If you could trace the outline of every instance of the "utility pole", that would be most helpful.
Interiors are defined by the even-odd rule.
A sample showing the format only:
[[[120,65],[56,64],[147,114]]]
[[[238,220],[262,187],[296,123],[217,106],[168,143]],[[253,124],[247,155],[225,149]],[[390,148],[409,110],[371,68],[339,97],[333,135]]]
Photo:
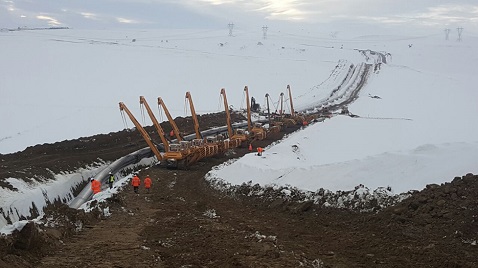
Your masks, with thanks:
[[[263,26],[262,28],[263,32],[263,39],[267,39],[267,33],[268,27],[267,26]]]
[[[449,37],[450,29],[448,28],[444,30],[445,32],[445,40],[449,40]]]
[[[229,23],[228,25],[229,31],[229,36],[233,36],[233,32],[234,24],[233,23]]]
[[[464,28],[461,27],[457,28],[458,34],[458,40],[456,41],[461,42],[462,40],[462,35],[463,29]]]

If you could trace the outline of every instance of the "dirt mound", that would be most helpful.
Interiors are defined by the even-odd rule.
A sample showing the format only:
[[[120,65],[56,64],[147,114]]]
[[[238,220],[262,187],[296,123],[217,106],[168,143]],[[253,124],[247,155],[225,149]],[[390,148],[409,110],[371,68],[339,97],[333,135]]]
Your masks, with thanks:
[[[468,174],[462,177],[455,177],[453,181],[439,185],[429,185],[423,190],[416,193],[403,202],[393,207],[388,208],[380,215],[384,218],[389,218],[398,223],[404,225],[411,224],[419,226],[428,231],[436,230],[440,230],[443,235],[435,238],[445,242],[451,245],[455,244],[468,244],[473,246],[477,245],[478,239],[478,175]]]
[[[20,231],[16,230],[9,236],[0,237],[0,248],[1,256],[0,261],[1,267],[36,267],[34,264],[40,259],[51,252],[57,250],[63,246],[65,240],[69,239],[74,235],[82,231],[86,226],[97,223],[101,218],[98,210],[91,213],[86,213],[82,210],[71,209],[66,204],[52,204],[45,209],[45,214],[42,220],[38,221],[28,221]]]

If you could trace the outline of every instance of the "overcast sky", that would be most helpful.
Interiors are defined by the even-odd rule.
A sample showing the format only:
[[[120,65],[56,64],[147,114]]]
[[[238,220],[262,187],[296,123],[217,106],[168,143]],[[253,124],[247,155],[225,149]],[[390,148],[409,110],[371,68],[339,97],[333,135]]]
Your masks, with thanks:
[[[321,23],[334,23],[338,22],[355,23],[373,23],[381,26],[432,27],[441,29],[463,27],[474,32],[478,32],[478,0],[272,0],[108,0],[0,0],[0,28],[63,26],[74,28],[123,28],[127,27],[142,28],[226,28],[229,22],[233,22],[239,27],[251,27],[276,24],[312,26]]]

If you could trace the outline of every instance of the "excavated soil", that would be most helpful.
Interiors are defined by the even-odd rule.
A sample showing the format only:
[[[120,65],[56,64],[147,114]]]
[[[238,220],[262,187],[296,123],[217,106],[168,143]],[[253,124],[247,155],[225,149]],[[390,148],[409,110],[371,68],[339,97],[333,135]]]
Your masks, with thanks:
[[[51,206],[47,211],[48,226],[27,225],[23,230],[0,240],[0,267],[478,267],[478,176],[469,174],[462,177],[450,178],[451,182],[441,185],[430,185],[401,202],[378,212],[363,213],[344,209],[327,208],[310,202],[295,202],[293,196],[283,200],[281,192],[268,189],[267,198],[248,195],[247,184],[235,191],[220,192],[205,181],[204,175],[214,166],[247,153],[247,148],[238,148],[234,153],[202,160],[188,170],[172,170],[156,166],[139,172],[141,179],[150,174],[154,185],[148,194],[142,187],[137,195],[130,186],[101,206],[106,210],[86,213],[60,205]],[[124,131],[47,145],[37,145],[17,154],[1,155],[2,166],[0,177],[33,177],[39,180],[49,179],[48,168],[54,172],[73,169],[93,162],[113,160],[146,146],[137,132]],[[201,126],[205,128],[224,125],[223,114],[200,116]],[[265,146],[282,137],[282,133],[258,143],[254,146]],[[189,118],[178,124],[187,133],[193,132]],[[243,170],[244,176],[248,176],[247,170]],[[239,115],[235,120],[243,120]]]

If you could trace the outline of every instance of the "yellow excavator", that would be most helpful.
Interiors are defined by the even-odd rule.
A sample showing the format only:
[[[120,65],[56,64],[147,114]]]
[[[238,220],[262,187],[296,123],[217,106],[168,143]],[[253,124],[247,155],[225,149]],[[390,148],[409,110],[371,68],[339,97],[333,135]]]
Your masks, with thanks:
[[[130,111],[123,102],[119,102],[119,107],[121,112],[126,112],[126,113],[135,126],[136,128],[140,133],[156,157],[158,161],[164,160],[160,153],[156,146],[153,142],[149,135],[146,131],[136,119]]]

